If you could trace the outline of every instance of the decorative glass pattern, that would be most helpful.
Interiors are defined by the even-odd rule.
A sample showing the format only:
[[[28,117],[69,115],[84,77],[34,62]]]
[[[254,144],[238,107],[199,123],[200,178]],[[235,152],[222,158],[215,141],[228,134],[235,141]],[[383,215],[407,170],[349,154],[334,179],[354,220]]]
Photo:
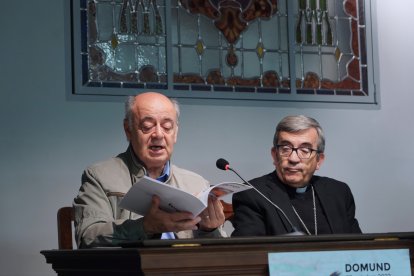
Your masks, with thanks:
[[[128,0],[70,0],[72,13],[74,94],[125,96],[141,90],[153,89],[175,97],[191,98],[256,100],[376,103],[372,64],[370,35],[371,29],[366,18],[369,14],[370,0]]]
[[[83,28],[88,27],[83,31],[88,34],[83,39],[82,53],[84,64],[83,68],[87,69],[85,76],[84,83],[89,86],[116,87],[144,87],[151,83],[160,88],[166,88],[166,49],[165,18],[161,15],[165,13],[165,3],[160,5],[154,0],[120,0],[116,1],[104,0],[90,0],[82,2],[86,5],[81,7],[82,18],[86,18],[82,25]]]
[[[172,2],[172,30],[173,60],[174,83],[181,83],[174,89],[213,91],[234,91],[260,93],[262,88],[270,88],[275,94],[282,83],[289,88],[289,75],[288,64],[282,62],[282,56],[288,57],[288,45],[280,42],[282,28],[286,28],[286,24],[277,24],[281,20],[287,21],[286,6],[277,4],[276,0],[268,1],[201,1],[181,0]],[[284,66],[285,70],[278,69],[277,64]],[[283,76],[281,72],[287,72]],[[198,43],[194,46],[196,39]]]
[[[317,94],[367,96],[369,92],[365,85],[367,81],[367,62],[363,57],[367,53],[359,51],[365,49],[365,41],[366,27],[364,23],[364,2],[356,0],[335,1],[319,0],[298,0],[297,15],[295,57],[296,55],[296,85],[298,94]]]

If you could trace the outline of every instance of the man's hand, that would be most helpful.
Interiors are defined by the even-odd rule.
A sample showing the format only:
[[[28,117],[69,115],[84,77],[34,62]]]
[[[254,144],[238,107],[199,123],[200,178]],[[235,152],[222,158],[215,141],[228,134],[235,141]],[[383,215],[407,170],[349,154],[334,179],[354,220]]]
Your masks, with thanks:
[[[149,212],[145,215],[143,219],[143,223],[144,229],[147,234],[156,234],[166,232],[177,232],[185,230],[198,230],[197,224],[200,222],[201,218],[197,217],[194,218],[192,214],[188,212],[180,212],[170,213],[163,211],[159,208],[160,200],[158,196],[153,196],[152,200],[152,204]]]
[[[220,200],[216,198],[210,197],[209,198],[208,203],[208,207],[200,214],[201,220],[199,224],[200,225],[200,229],[204,231],[212,231],[223,224],[224,224],[225,220],[225,214],[224,216],[223,206]]]

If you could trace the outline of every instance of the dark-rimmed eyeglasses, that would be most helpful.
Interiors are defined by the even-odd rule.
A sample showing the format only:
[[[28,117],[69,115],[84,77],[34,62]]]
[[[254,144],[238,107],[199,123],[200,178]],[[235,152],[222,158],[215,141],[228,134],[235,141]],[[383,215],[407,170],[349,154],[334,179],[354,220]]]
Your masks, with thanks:
[[[319,151],[318,150],[307,147],[298,147],[296,148],[289,145],[276,145],[276,148],[278,152],[281,157],[290,157],[293,151],[295,151],[299,158],[302,159],[307,159],[311,158],[313,152],[315,152],[319,153]]]

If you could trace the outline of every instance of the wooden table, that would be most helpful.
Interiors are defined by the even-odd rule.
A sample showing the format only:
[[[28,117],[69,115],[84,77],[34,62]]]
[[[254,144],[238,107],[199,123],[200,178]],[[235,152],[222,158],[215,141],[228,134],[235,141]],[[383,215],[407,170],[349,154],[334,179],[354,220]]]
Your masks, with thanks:
[[[46,250],[40,251],[46,258],[47,263],[50,263],[59,276],[80,275],[268,275],[268,252],[295,252],[318,251],[377,249],[398,249],[405,248],[410,250],[411,267],[413,272],[414,233],[391,233],[348,235],[293,236],[232,238],[212,239],[168,240],[147,240],[140,243],[127,244],[119,248],[107,248],[64,250]]]

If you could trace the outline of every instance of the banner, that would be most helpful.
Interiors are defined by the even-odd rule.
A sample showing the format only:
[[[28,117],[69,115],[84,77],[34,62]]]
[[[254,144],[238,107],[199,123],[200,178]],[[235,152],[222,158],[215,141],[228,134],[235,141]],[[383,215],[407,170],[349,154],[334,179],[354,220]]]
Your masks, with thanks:
[[[351,250],[329,251],[295,252],[273,253],[268,253],[269,272],[271,276],[411,276],[411,271],[409,249],[384,249],[382,250]]]

